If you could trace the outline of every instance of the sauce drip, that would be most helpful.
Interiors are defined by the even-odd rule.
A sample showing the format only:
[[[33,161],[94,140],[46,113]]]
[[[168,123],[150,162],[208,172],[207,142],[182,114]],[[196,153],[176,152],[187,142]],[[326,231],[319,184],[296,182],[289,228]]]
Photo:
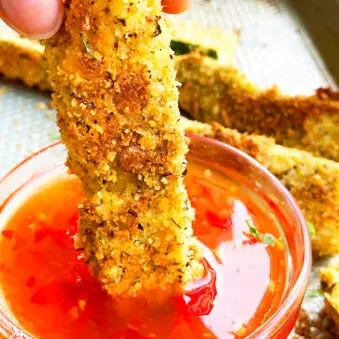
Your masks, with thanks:
[[[261,234],[268,233],[275,237],[280,237],[272,220],[243,189],[222,176],[193,164],[189,166],[189,171],[185,180],[192,204],[196,211],[194,231],[204,248],[205,277],[189,285],[183,295],[169,297],[158,290],[139,298],[113,299],[102,290],[100,285],[90,273],[81,252],[73,249],[78,217],[77,206],[83,197],[79,180],[63,174],[46,184],[22,203],[1,233],[0,254],[0,280],[5,297],[13,314],[22,326],[36,337],[45,339],[92,338],[159,338],[163,339],[232,338],[241,338],[252,332],[277,309],[284,293],[286,274],[284,249],[280,242],[269,245],[252,236],[249,230],[249,222]]]

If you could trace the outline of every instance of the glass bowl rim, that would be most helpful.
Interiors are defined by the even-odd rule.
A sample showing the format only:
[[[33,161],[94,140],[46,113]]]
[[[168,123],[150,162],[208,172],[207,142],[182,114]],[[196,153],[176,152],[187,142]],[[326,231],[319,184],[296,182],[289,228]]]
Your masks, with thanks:
[[[304,248],[304,260],[298,276],[292,288],[284,298],[282,303],[274,313],[253,332],[246,337],[246,339],[257,339],[259,334],[263,338],[269,338],[270,334],[275,332],[283,326],[285,322],[284,319],[286,313],[289,312],[293,315],[293,311],[297,311],[297,303],[299,296],[305,292],[309,281],[312,264],[312,252],[310,236],[307,223],[300,208],[292,195],[276,176],[274,176],[271,172],[252,157],[232,146],[217,140],[189,133],[187,136],[196,140],[204,141],[208,140],[210,144],[223,149],[236,157],[241,158],[260,171],[260,175],[265,177],[281,192],[283,197],[291,207],[297,224],[301,226],[301,232]]]
[[[221,149],[243,160],[260,172],[260,174],[270,181],[281,192],[283,197],[291,207],[297,224],[301,226],[301,232],[304,248],[304,260],[298,276],[294,284],[282,301],[277,310],[267,319],[253,332],[245,338],[250,339],[259,338],[258,335],[266,337],[272,333],[278,331],[284,324],[285,314],[289,311],[292,315],[293,311],[297,311],[297,307],[296,303],[300,295],[305,293],[310,274],[312,262],[312,254],[310,238],[307,224],[303,215],[297,203],[291,194],[275,176],[267,169],[253,158],[236,148],[219,141],[210,138],[188,133],[187,136],[196,141],[204,142]],[[45,152],[59,146],[64,146],[61,141],[56,141],[31,154],[15,166],[0,179],[0,185],[18,169],[25,164]],[[7,316],[0,315],[0,332],[1,334],[1,323],[5,320],[13,332],[17,332],[19,328],[9,319],[1,319]],[[18,338],[32,338],[25,331],[20,329]],[[4,203],[7,202],[5,198]],[[19,189],[23,186],[22,184]]]

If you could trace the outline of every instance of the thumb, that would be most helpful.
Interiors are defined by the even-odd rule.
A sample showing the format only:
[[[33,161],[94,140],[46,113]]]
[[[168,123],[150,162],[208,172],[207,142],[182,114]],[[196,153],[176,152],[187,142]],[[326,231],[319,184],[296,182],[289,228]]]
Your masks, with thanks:
[[[26,35],[32,38],[41,39],[50,37],[56,33],[62,23],[63,7],[61,0],[0,0],[0,17],[2,17],[6,23],[23,35]]]

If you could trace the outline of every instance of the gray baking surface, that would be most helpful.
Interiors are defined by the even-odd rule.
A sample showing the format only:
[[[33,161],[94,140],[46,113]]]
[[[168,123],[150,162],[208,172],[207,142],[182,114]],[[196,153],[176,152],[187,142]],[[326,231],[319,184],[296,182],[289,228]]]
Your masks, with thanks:
[[[238,29],[240,34],[240,42],[234,57],[234,62],[248,77],[253,82],[264,88],[277,84],[285,94],[309,94],[318,87],[331,86],[336,87],[333,79],[303,26],[301,21],[289,2],[273,0],[193,0],[193,8],[184,14],[177,16],[180,20],[185,19],[198,22],[204,25],[219,26],[226,29]],[[50,101],[49,96],[27,88],[19,84],[0,80],[0,177],[28,155],[51,143],[59,135],[55,123],[55,112],[46,106]],[[307,325],[307,329],[303,335],[292,334],[292,338],[335,338],[322,329],[330,324],[320,311],[324,305],[322,296],[315,298],[306,298],[303,306],[307,315],[302,322]],[[314,265],[310,288],[319,289],[318,273],[319,269],[327,260]]]

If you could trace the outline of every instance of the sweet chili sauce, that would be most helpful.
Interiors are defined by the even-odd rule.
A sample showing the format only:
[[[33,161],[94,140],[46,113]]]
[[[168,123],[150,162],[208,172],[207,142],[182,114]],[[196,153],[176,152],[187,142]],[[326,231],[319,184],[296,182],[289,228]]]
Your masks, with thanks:
[[[23,328],[37,338],[51,339],[74,338],[92,339],[101,338],[159,338],[163,339],[242,338],[251,333],[276,310],[284,294],[286,279],[286,262],[284,246],[273,220],[241,186],[214,172],[192,164],[185,179],[191,202],[196,210],[196,219],[194,223],[194,231],[204,248],[205,276],[189,285],[183,295],[167,297],[159,292],[137,298],[122,299],[109,297],[90,273],[81,252],[74,249],[73,244],[77,228],[78,215],[77,208],[83,197],[79,181],[72,176],[61,174],[41,185],[35,193],[28,194],[8,221],[0,236],[0,278],[2,290],[10,310]]]

